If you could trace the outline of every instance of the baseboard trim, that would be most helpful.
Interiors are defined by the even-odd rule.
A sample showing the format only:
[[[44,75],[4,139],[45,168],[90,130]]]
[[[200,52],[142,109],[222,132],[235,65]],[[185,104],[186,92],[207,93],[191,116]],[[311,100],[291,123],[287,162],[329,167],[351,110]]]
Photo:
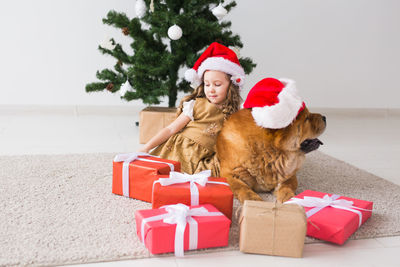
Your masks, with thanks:
[[[134,105],[121,106],[109,105],[0,105],[0,115],[71,115],[75,116],[90,115],[126,115],[133,116],[138,115],[140,111],[146,107],[146,105],[139,105]],[[309,107],[309,111],[329,115],[350,116],[373,117],[385,117],[400,116],[400,108],[336,108],[314,107]]]
[[[312,112],[317,112],[317,113],[342,116],[348,116],[369,117],[399,117],[400,115],[400,108],[330,108],[316,107],[314,108],[312,107],[308,109]]]
[[[120,106],[102,105],[35,105],[0,105],[0,115],[69,115],[73,116],[92,115],[138,115],[140,111],[146,107],[145,105]]]

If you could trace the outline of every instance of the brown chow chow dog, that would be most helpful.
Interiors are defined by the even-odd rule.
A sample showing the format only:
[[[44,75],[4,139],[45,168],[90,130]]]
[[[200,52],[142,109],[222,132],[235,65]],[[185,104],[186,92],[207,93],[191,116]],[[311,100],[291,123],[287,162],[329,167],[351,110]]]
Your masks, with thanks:
[[[294,81],[286,79],[279,80],[271,78],[266,78],[257,83],[251,90],[244,104],[244,109],[240,110],[234,114],[226,121],[217,138],[217,155],[219,159],[221,171],[221,177],[226,177],[234,194],[242,203],[246,200],[263,200],[256,192],[267,192],[273,190],[278,201],[282,203],[294,196],[298,185],[296,173],[302,165],[305,158],[305,154],[318,148],[321,143],[317,138],[326,128],[326,118],[320,114],[310,113],[298,95]]]

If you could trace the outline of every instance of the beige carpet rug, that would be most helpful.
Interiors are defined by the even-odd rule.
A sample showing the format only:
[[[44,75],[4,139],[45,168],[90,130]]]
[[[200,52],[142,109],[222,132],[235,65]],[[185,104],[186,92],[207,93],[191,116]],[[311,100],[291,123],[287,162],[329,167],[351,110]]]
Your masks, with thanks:
[[[56,265],[152,257],[137,238],[134,217],[134,210],[150,208],[151,204],[111,194],[112,170],[112,160],[115,154],[82,154],[84,155],[28,156],[0,156],[0,265]],[[400,235],[400,186],[394,184],[336,159],[316,151],[309,154],[305,164],[299,174],[299,186],[298,193],[306,189],[328,192],[373,201],[374,205],[373,215],[350,239],[356,239]],[[188,252],[189,254],[238,249],[237,211],[231,229],[229,246],[225,248],[210,249]],[[272,200],[271,195],[266,194],[265,199]],[[306,242],[318,242],[309,237]],[[239,203],[235,202],[236,211]]]

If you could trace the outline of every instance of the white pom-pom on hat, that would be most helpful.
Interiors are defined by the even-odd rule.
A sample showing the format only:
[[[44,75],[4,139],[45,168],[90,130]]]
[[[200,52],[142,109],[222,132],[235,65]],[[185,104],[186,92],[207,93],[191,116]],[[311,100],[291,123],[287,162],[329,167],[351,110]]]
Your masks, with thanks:
[[[200,85],[201,85],[201,77],[198,76],[197,72],[193,69],[189,69],[185,71],[185,79],[190,82],[191,82],[191,87],[195,89],[196,88]]]
[[[189,69],[185,71],[185,78],[187,81],[191,81],[195,79],[197,76],[197,72],[193,69]]]

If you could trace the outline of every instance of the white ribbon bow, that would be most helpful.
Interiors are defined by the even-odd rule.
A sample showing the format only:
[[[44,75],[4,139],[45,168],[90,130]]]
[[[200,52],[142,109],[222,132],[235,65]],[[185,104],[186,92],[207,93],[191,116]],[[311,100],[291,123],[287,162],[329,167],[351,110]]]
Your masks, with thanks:
[[[130,162],[137,160],[150,162],[166,164],[169,166],[171,171],[174,171],[174,165],[170,163],[159,161],[148,159],[143,158],[139,158],[139,156],[149,156],[156,157],[147,153],[140,152],[138,153],[131,153],[119,154],[115,156],[114,161],[115,162],[123,162],[122,178],[123,194],[125,196],[129,197],[129,166]]]
[[[284,203],[286,204],[295,203],[304,207],[314,207],[306,212],[307,219],[313,215],[318,212],[322,209],[326,207],[332,207],[337,209],[341,209],[346,210],[358,214],[359,218],[359,227],[362,223],[362,214],[359,210],[367,211],[371,211],[371,210],[360,208],[352,205],[355,202],[343,199],[337,199],[341,196],[337,195],[332,195],[331,197],[327,194],[322,198],[305,196],[304,199],[293,198],[288,201]]]
[[[197,185],[204,186],[208,183],[221,184],[229,186],[228,183],[212,181],[208,181],[208,179],[211,175],[211,170],[207,170],[191,175],[186,173],[174,172],[170,172],[169,178],[161,178],[153,183],[153,188],[156,183],[160,183],[163,186],[167,186],[175,184],[190,182],[191,206],[195,206],[199,205],[199,190]]]
[[[164,223],[172,224],[176,224],[175,237],[174,248],[175,256],[180,257],[184,257],[184,237],[185,229],[188,222],[189,224],[189,250],[197,249],[198,241],[198,225],[196,220],[191,217],[194,216],[220,216],[224,215],[220,212],[209,212],[206,208],[202,207],[195,208],[191,209],[187,206],[181,203],[178,204],[163,206],[167,212],[167,213],[143,219],[141,225],[141,232],[142,242],[144,243],[145,239],[144,232],[144,227],[146,222],[154,221],[163,220]]]

